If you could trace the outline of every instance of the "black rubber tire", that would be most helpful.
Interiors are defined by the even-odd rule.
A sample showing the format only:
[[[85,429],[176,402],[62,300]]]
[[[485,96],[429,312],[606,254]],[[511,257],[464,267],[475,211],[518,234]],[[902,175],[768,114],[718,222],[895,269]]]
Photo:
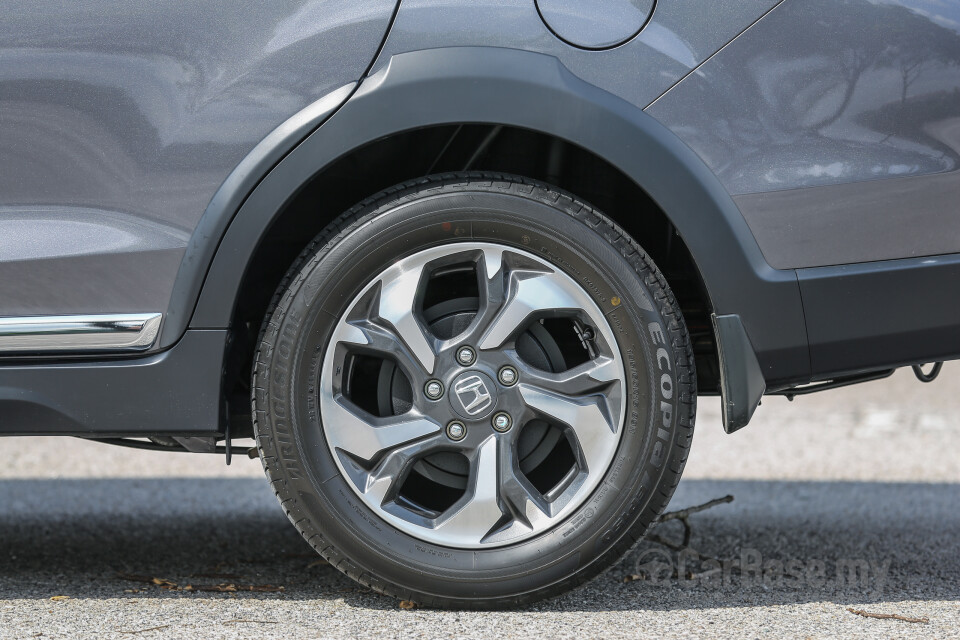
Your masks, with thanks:
[[[686,328],[670,288],[649,257],[621,228],[587,205],[551,187],[515,176],[483,173],[432,176],[393,187],[346,211],[308,246],[280,286],[261,333],[252,382],[254,427],[264,469],[287,515],[308,542],[335,568],[381,593],[433,607],[502,608],[518,606],[563,593],[599,574],[623,555],[664,510],[680,478],[692,438],[696,405],[694,360]],[[341,475],[327,446],[312,396],[329,335],[347,304],[376,274],[401,257],[438,244],[473,239],[500,242],[538,253],[578,280],[610,319],[627,371],[627,414],[620,446],[602,484],[567,520],[534,538],[494,549],[464,550],[436,546],[411,537],[386,523],[357,499]]]

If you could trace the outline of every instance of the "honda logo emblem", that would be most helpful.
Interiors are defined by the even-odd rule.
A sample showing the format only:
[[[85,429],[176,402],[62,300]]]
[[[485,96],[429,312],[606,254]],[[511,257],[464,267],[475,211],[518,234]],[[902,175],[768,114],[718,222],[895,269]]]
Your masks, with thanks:
[[[471,375],[456,382],[454,386],[454,391],[465,412],[469,415],[473,416],[481,413],[490,407],[493,403],[493,399],[483,379],[476,375]]]

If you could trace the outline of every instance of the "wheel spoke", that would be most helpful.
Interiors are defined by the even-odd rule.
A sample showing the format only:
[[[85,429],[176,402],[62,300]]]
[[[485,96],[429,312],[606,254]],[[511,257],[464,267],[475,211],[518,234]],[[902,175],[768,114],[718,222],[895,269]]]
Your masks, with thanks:
[[[421,361],[407,346],[392,329],[368,318],[362,318],[343,324],[335,338],[336,342],[354,345],[360,347],[358,351],[390,356],[400,367],[412,382],[420,380],[423,376],[424,367]]]
[[[482,332],[483,328],[488,326],[503,305],[504,297],[506,290],[506,278],[507,270],[504,258],[504,250],[499,249],[483,248],[482,257],[477,263],[478,286],[479,292],[479,308],[469,327],[463,332],[476,336]]]
[[[599,468],[600,462],[607,456],[611,443],[615,445],[617,439],[615,435],[619,421],[612,418],[608,406],[608,397],[602,394],[578,396],[567,396],[522,383],[519,388],[524,401],[528,406],[542,415],[555,420],[569,427],[575,435],[581,450],[588,471]]]
[[[465,542],[473,544],[480,542],[504,517],[498,502],[498,458],[500,457],[497,439],[491,436],[479,448],[465,504],[458,510],[438,523],[437,529],[453,542]]]
[[[429,340],[415,313],[417,295],[424,265],[419,263],[405,269],[398,265],[390,269],[381,280],[381,287],[377,315],[394,327],[397,336],[415,356],[425,371],[430,375],[434,371],[436,355]]]
[[[515,521],[512,526],[533,529],[545,523],[551,516],[550,506],[542,497],[519,472],[516,459],[512,452],[502,452],[500,468],[501,472],[501,495],[510,508],[515,517]],[[512,443],[505,439],[501,445],[508,448],[512,447]]]
[[[509,274],[507,293],[496,314],[488,323],[479,342],[479,349],[495,349],[501,346],[517,333],[527,322],[530,317],[537,312],[549,309],[551,313],[576,312],[593,304],[583,291],[571,288],[565,277],[553,272],[525,270],[517,270]]]
[[[616,360],[611,357],[600,355],[595,358],[563,372],[557,373],[547,372],[531,366],[524,361],[512,350],[508,354],[519,371],[521,379],[530,386],[562,395],[577,396],[595,393],[609,394],[614,390],[610,388],[620,383],[620,367]]]
[[[400,488],[396,485],[406,474],[407,468],[417,460],[438,446],[440,439],[435,437],[413,442],[399,447],[388,452],[378,465],[369,473],[356,479],[357,485],[365,496],[376,504],[382,504],[388,500],[396,497],[395,492]]]
[[[502,270],[504,267],[504,249],[492,248],[487,247],[482,250],[483,256],[483,269],[481,286],[489,286],[490,281],[498,280],[502,280]]]
[[[325,423],[335,426],[338,432],[338,448],[362,460],[372,460],[385,451],[393,449],[440,432],[442,428],[440,424],[426,417],[413,412],[396,417],[380,418],[366,415],[357,407],[343,398],[339,398],[327,408],[333,410],[323,416]]]

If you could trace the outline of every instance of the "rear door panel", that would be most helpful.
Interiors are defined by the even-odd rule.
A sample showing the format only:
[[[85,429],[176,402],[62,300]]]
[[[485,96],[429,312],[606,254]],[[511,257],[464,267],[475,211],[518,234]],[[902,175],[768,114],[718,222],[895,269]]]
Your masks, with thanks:
[[[341,86],[358,80],[380,47],[396,0],[240,0],[233,2],[182,2],[178,0],[16,0],[6,3],[0,27],[0,316],[164,311],[188,240],[216,189],[244,157],[268,133],[303,108]]]

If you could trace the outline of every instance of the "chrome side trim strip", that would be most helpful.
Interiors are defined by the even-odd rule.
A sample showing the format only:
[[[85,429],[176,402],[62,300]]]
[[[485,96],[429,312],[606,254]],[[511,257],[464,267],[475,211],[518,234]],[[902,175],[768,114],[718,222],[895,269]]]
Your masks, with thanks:
[[[62,316],[0,317],[0,354],[33,352],[38,353],[65,352],[144,351],[153,345],[160,328],[162,313],[141,314],[117,314]]]

